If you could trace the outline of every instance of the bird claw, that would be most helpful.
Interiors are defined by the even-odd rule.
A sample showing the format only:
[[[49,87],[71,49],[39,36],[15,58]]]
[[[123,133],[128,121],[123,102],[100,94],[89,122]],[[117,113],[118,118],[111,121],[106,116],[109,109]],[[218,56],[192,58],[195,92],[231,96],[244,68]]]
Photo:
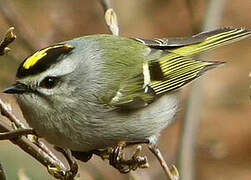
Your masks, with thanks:
[[[49,168],[48,166],[49,173],[51,169],[51,172],[55,174],[56,173],[60,173],[61,176],[63,172],[64,173],[65,179],[73,179],[77,174],[78,170],[78,166],[77,162],[72,155],[72,153],[69,149],[65,149],[57,147],[55,147],[55,149],[62,153],[66,159],[70,167],[70,169],[69,170],[65,172],[59,171],[57,171],[57,168],[53,167],[55,168]]]
[[[60,168],[49,165],[48,164],[47,169],[50,175],[51,174],[53,177],[58,178],[65,177],[66,173],[65,171],[60,170]]]
[[[122,173],[127,173],[131,171],[131,170],[135,170],[139,168],[147,168],[149,167],[147,157],[145,156],[141,156],[139,155],[142,150],[142,146],[138,145],[135,152],[134,153],[130,159],[126,159],[125,157],[125,153],[123,151],[126,146],[126,144],[125,143],[121,143],[112,149],[109,155],[109,161],[110,165],[111,165],[117,169]]]
[[[72,170],[66,171],[61,170],[61,168],[49,165],[48,164],[47,169],[49,173],[50,174],[57,179],[68,180],[73,180],[76,175],[75,172],[70,171]]]

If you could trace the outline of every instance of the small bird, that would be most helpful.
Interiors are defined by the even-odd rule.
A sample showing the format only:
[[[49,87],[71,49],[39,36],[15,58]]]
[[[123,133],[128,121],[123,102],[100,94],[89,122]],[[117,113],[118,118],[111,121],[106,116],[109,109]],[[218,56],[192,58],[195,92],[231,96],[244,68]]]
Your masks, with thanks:
[[[81,152],[88,152],[113,146],[122,141],[127,142],[144,142],[148,140],[151,144],[156,144],[161,131],[169,125],[174,119],[179,100],[178,91],[182,86],[195,79],[207,71],[223,63],[222,62],[200,61],[191,57],[198,53],[239,40],[246,37],[250,36],[251,32],[244,29],[223,28],[201,33],[190,37],[176,38],[157,38],[153,39],[129,38],[110,35],[90,35],[59,43],[42,49],[25,59],[18,68],[16,76],[16,83],[3,91],[6,93],[15,94],[19,105],[27,122],[38,134],[49,142],[59,147]]]

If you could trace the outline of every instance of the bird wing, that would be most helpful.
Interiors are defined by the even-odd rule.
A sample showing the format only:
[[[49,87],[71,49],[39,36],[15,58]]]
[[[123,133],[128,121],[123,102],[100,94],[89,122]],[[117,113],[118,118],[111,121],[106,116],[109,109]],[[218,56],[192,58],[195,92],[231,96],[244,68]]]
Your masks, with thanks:
[[[189,57],[181,56],[175,53],[169,52],[164,56],[158,59],[147,62],[142,66],[142,71],[134,76],[126,78],[124,81],[120,82],[119,88],[111,99],[107,103],[109,106],[126,108],[133,109],[147,106],[152,102],[159,96],[165,93],[175,90],[203,74],[203,72],[215,67],[222,62],[214,62],[198,61],[193,59]]]
[[[198,77],[202,75],[206,71],[216,67],[225,62],[211,61],[202,61],[196,60],[190,57],[181,56],[175,53],[170,53],[166,56],[164,56],[156,61],[154,61],[149,64],[150,72],[152,72],[150,86],[156,95],[160,95],[167,92],[175,90],[183,86]],[[157,68],[161,72],[157,77],[155,72]]]
[[[191,55],[233,42],[249,36],[251,32],[244,29],[238,29],[225,28],[212,31],[205,32],[186,38],[172,38],[152,39],[150,40],[137,38],[133,39],[151,48],[151,52],[149,54],[149,61],[143,63],[140,71],[135,71],[139,73],[128,76],[129,77],[119,83],[120,85],[113,97],[106,101],[108,105],[117,107],[136,108],[146,106],[155,100],[156,97],[168,92],[175,90],[183,86],[187,83],[200,76],[206,71],[215,67],[223,63],[221,62],[198,61],[190,57]]]
[[[107,105],[114,107],[120,107],[130,109],[138,108],[146,106],[154,100],[155,96],[154,91],[153,93],[149,87],[150,79],[148,71],[148,65],[147,63],[142,66],[141,72],[140,70],[137,74],[135,74],[127,77],[119,82],[119,86],[112,97],[107,101],[106,102]]]

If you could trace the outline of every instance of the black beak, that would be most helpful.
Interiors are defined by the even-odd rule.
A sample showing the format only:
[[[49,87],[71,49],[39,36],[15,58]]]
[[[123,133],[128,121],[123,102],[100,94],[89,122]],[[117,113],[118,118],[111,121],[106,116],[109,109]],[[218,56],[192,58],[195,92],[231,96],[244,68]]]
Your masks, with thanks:
[[[3,93],[12,94],[21,94],[27,92],[28,92],[28,87],[24,84],[17,82],[17,83],[12,85],[4,90],[3,89]]]

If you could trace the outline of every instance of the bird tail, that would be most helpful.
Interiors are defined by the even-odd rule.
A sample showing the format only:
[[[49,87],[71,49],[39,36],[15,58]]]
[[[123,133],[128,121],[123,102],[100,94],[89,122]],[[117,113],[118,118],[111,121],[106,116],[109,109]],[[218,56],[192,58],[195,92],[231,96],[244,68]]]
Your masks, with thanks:
[[[189,56],[208,50],[237,41],[251,35],[251,31],[248,31],[244,29],[235,29],[225,28],[201,33],[194,36],[191,38],[205,39],[197,43],[174,48],[163,52],[163,56],[155,61],[152,61],[149,65],[150,72],[151,78],[151,82],[150,86],[156,94],[160,94],[174,90],[182,86],[203,74],[206,71],[216,67],[225,62],[221,62],[199,61],[194,59]]]
[[[243,29],[242,29],[222,28],[224,29],[219,29],[212,31],[203,32],[194,36],[194,38],[196,38],[200,37],[205,38],[204,40],[198,43],[197,43],[176,48],[170,51],[177,54],[184,56],[189,56],[208,50],[221,46],[237,41],[238,41],[251,35],[251,31],[250,31]]]

